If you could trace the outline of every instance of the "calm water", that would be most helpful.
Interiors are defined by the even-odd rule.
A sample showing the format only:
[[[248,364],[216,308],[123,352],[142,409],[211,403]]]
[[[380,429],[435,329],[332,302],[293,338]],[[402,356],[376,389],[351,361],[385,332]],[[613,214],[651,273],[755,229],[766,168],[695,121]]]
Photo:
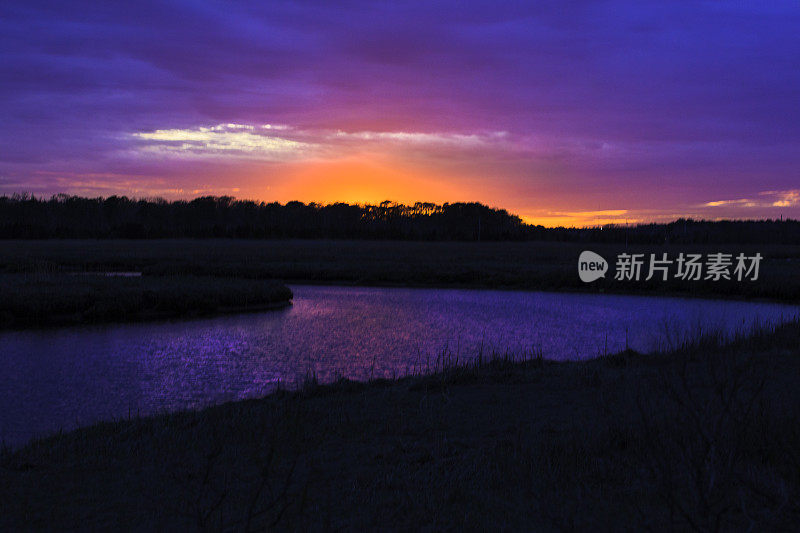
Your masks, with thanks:
[[[623,349],[627,341],[635,349],[647,350],[701,326],[733,330],[751,325],[754,321],[775,322],[797,316],[799,307],[778,304],[608,295],[462,290],[294,286],[294,305],[284,310],[186,321],[97,326],[0,333],[0,438],[17,445],[30,437],[106,419],[197,406],[262,395],[282,383],[290,386],[311,371],[323,382],[342,376],[355,379],[398,375],[423,369],[446,349],[464,359],[472,358],[480,349],[519,352],[538,348],[550,359],[583,359]]]

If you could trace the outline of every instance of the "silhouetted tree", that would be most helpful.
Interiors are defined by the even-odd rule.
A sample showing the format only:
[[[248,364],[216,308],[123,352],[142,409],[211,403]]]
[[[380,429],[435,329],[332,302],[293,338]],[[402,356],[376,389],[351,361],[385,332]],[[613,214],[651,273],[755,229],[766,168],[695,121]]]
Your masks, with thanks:
[[[592,228],[548,228],[526,224],[518,217],[507,212],[478,203],[446,203],[442,205],[418,202],[411,206],[385,201],[377,205],[321,204],[292,201],[285,204],[237,200],[229,196],[204,196],[192,200],[134,199],[123,196],[103,198],[86,198],[59,194],[45,200],[25,193],[0,197],[0,238],[11,239],[72,238],[297,238],[439,240],[538,240],[592,242],[667,243],[775,243],[800,244],[800,222],[793,220],[710,221],[682,219],[666,224],[646,224],[630,227],[615,225]]]

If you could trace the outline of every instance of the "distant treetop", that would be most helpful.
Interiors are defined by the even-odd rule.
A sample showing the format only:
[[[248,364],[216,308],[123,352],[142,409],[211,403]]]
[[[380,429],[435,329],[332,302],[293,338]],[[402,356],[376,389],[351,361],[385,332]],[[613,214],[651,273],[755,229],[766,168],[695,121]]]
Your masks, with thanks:
[[[292,201],[285,204],[238,200],[229,196],[205,196],[190,200],[169,201],[159,198],[134,199],[123,196],[88,198],[59,194],[45,200],[25,193],[0,197],[0,239],[78,238],[304,238],[477,241],[518,240],[653,243],[771,243],[800,244],[800,222],[793,220],[748,220],[712,221],[681,219],[666,224],[614,225],[592,228],[548,228],[526,224],[516,215],[475,202],[438,204],[423,202],[407,205],[386,201],[376,205],[356,205],[341,203],[325,205]]]

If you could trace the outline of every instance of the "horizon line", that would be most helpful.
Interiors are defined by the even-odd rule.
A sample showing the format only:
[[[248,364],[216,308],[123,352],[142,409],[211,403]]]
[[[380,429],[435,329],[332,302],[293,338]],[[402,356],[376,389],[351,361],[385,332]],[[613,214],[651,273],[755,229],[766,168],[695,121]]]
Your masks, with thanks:
[[[419,201],[412,203],[405,203],[387,199],[377,203],[340,201],[326,202],[290,200],[283,203],[277,200],[270,201],[236,197],[231,195],[201,195],[193,197],[170,199],[160,196],[129,196],[125,194],[114,194],[107,196],[84,196],[66,193],[54,193],[47,197],[43,194],[37,197],[34,192],[0,193],[0,199],[10,199],[20,201],[31,200],[44,202],[57,200],[61,198],[75,198],[83,200],[96,200],[105,201],[111,198],[124,198],[131,201],[164,202],[169,204],[181,202],[189,203],[202,199],[229,199],[233,202],[250,203],[265,205],[275,204],[284,207],[291,203],[299,203],[304,206],[324,208],[339,205],[344,205],[362,208],[379,207],[387,203],[391,206],[413,207],[420,204],[426,204],[438,207],[461,204],[475,204],[494,211],[503,211],[510,216],[518,218],[524,226],[535,227],[542,227],[546,229],[583,230],[602,230],[606,228],[651,226],[658,225],[664,226],[680,222],[706,223],[787,222],[799,222],[800,220],[789,217],[769,218],[728,218],[722,217],[713,219],[697,218],[687,215],[664,221],[648,221],[640,219],[583,225],[583,226],[548,225],[530,222],[531,217],[522,216],[505,208],[495,206],[475,200],[469,201],[464,200],[439,203],[435,202]]]

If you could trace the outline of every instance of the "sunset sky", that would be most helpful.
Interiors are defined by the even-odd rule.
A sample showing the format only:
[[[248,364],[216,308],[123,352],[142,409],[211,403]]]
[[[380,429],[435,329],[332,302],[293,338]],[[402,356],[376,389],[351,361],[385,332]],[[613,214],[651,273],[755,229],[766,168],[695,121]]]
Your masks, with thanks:
[[[382,2],[372,1],[238,2],[46,2],[5,0],[0,6],[0,193],[159,196],[171,199],[210,194],[279,202],[478,201],[514,212],[528,221],[551,226],[670,220],[682,216],[710,218],[800,218],[800,5],[797,1],[577,2]]]

